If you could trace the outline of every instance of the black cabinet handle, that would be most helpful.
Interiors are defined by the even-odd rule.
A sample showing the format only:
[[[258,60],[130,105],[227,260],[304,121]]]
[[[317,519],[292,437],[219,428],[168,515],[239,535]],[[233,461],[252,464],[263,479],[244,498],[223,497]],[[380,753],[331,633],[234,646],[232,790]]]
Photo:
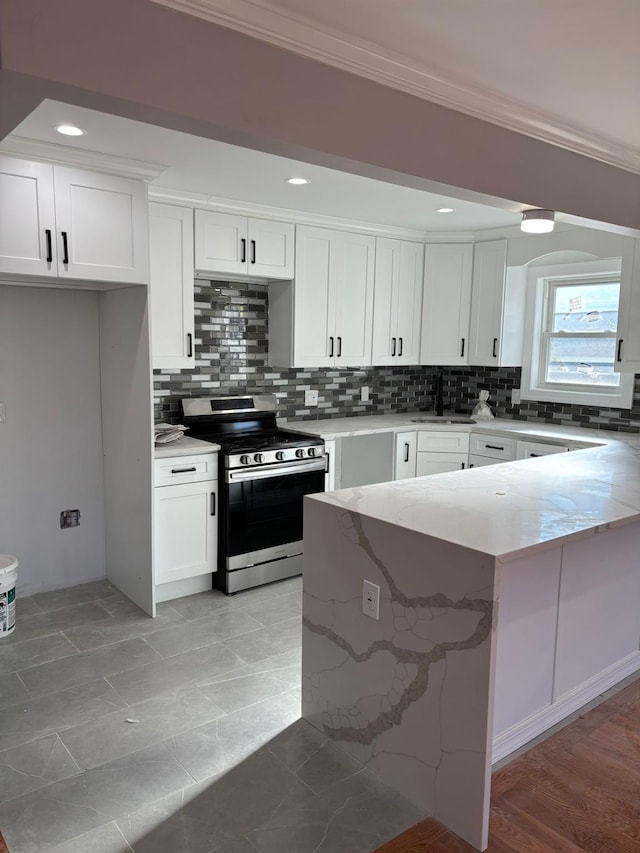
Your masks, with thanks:
[[[50,229],[46,229],[45,232],[46,237],[47,253],[46,262],[51,264],[53,259],[52,254],[52,232]]]
[[[330,339],[330,350],[329,357],[333,357],[334,355],[334,337],[330,335],[329,341]]]
[[[396,355],[396,338],[394,337],[392,337],[392,354],[391,352],[392,357]]]
[[[464,357],[465,347],[465,338],[461,338],[461,348],[460,357]]]
[[[494,337],[493,342],[492,354],[494,358],[497,357],[496,350],[498,339],[499,338],[495,338]]]
[[[181,468],[174,468],[170,470],[172,474],[197,472],[196,471],[196,467],[194,466],[195,467]]]
[[[622,361],[621,354],[623,339],[619,339],[617,347],[617,353],[616,358],[617,362],[621,362]]]
[[[488,444],[484,446],[488,449],[492,449],[500,451],[504,451],[505,448],[502,446],[498,446]]]
[[[325,456],[325,473],[329,474],[330,470],[330,454],[327,452]]]
[[[67,266],[69,262],[68,243],[68,235],[66,231],[62,231],[61,233],[63,244],[63,264]]]
[[[468,467],[471,469],[472,468],[476,466],[472,463],[470,463]]]
[[[251,246],[251,263],[254,264],[256,263],[256,241],[252,239],[250,242]]]
[[[340,336],[339,335],[337,339],[338,343],[338,348],[337,357],[341,357],[342,351],[342,337]]]
[[[461,464],[461,470],[464,470],[466,467],[466,465],[463,461]]]
[[[405,453],[404,462],[407,463],[409,462],[410,448],[410,444],[406,441],[404,445],[405,447]]]
[[[245,263],[246,261],[246,239],[242,237],[241,242],[241,263]]]
[[[529,453],[529,456],[533,458],[537,458],[541,456],[541,454],[533,453]]]
[[[399,347],[398,356],[402,356],[403,354],[403,339],[401,336],[399,339]]]
[[[193,354],[193,337],[192,333],[187,333],[187,358],[191,358]]]
[[[210,515],[215,517],[216,513],[216,496],[215,492],[211,492],[210,495]]]

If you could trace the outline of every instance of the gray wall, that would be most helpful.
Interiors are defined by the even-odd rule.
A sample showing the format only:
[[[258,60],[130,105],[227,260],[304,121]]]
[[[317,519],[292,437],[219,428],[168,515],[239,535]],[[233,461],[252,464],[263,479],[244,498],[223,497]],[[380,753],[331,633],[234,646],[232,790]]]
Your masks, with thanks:
[[[6,405],[6,422],[0,425],[0,552],[14,554],[20,561],[18,590],[25,594],[105,577],[105,559],[102,448],[99,358],[99,293],[17,286],[0,286],[0,398]],[[81,512],[81,527],[61,530],[58,523],[61,510],[78,508]]]

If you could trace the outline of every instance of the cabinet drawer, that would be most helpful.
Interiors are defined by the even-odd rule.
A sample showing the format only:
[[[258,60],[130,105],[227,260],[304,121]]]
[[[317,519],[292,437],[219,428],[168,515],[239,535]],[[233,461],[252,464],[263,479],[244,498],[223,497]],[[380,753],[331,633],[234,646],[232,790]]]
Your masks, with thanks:
[[[422,431],[418,432],[418,443],[417,447],[418,451],[454,453],[467,453],[469,449],[469,443],[470,435],[466,432],[444,431]]]
[[[516,459],[516,453],[517,443],[516,439],[499,436],[488,436],[472,434],[469,449],[471,454],[477,454],[503,461],[510,461]]]
[[[468,457],[466,453],[428,452],[417,452],[416,475],[418,477],[437,473],[441,473],[466,469],[468,465]]]
[[[523,441],[517,441],[517,458],[519,459],[539,457],[563,452],[567,452],[569,448],[565,445],[558,445],[547,443]]]
[[[154,483],[155,487],[174,485],[216,479],[218,462],[217,453],[204,454],[170,457],[155,460],[154,467]]]

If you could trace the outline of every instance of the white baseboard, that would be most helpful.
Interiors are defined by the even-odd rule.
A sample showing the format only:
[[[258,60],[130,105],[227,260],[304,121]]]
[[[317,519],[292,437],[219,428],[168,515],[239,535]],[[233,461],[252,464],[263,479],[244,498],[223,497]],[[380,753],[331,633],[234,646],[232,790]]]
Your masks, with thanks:
[[[635,651],[631,655],[616,663],[563,696],[550,705],[536,712],[493,738],[492,747],[492,763],[497,762],[561,721],[628,676],[640,670],[640,651]]]
[[[156,585],[155,596],[156,603],[172,600],[212,589],[212,578],[211,573],[203,575]]]

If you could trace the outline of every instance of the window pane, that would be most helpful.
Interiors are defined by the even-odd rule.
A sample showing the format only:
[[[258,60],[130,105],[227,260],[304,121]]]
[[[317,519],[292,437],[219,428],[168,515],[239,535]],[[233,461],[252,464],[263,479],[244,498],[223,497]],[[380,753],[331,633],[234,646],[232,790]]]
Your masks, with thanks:
[[[550,338],[545,380],[549,383],[576,384],[612,387],[620,387],[620,375],[613,371],[616,341],[611,337],[601,338],[581,337],[577,336],[569,338]]]
[[[620,284],[616,283],[587,283],[572,285],[554,285],[551,289],[552,308],[551,331],[562,331],[583,334],[606,331],[616,332],[617,322]]]

